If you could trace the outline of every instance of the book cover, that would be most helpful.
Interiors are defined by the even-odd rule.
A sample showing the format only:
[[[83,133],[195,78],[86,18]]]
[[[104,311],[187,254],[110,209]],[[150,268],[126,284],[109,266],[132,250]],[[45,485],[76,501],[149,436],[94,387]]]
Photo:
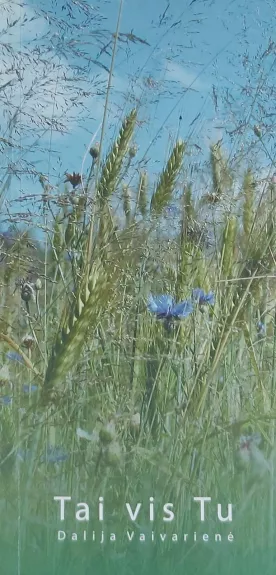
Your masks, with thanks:
[[[0,494],[1,515],[0,546],[1,573],[8,575],[125,575],[192,575],[272,574],[275,570],[275,523],[274,432],[275,410],[275,179],[273,90],[275,82],[275,43],[270,39],[275,17],[273,6],[244,1],[242,5],[217,1],[167,2],[136,0],[91,3],[86,1],[44,2],[1,2],[1,98],[0,339]]]

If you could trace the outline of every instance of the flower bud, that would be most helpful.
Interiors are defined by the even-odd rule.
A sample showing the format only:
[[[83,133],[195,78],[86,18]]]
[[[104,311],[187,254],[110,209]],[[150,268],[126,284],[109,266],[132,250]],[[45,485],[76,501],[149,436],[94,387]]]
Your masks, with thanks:
[[[121,450],[120,446],[117,442],[113,441],[108,447],[105,452],[105,460],[106,464],[112,466],[112,467],[117,465],[121,463]]]
[[[129,154],[130,158],[132,158],[136,156],[137,152],[138,149],[136,145],[132,145],[129,149]]]
[[[92,156],[93,160],[96,160],[98,158],[99,154],[99,144],[95,144],[95,146],[92,146],[89,151],[90,155]]]
[[[106,445],[110,443],[114,440],[115,436],[115,427],[114,422],[109,422],[108,424],[99,431],[99,438],[102,443]]]
[[[28,349],[31,349],[34,345],[35,341],[33,336],[31,335],[25,335],[22,340],[22,346]]]
[[[42,289],[42,283],[40,279],[41,278],[38,278],[35,283],[35,289],[38,291]]]
[[[22,284],[21,291],[21,299],[27,303],[35,299],[34,296],[34,290],[32,284],[26,282]]]
[[[256,124],[253,129],[255,135],[259,138],[261,138],[261,131],[260,129]]]

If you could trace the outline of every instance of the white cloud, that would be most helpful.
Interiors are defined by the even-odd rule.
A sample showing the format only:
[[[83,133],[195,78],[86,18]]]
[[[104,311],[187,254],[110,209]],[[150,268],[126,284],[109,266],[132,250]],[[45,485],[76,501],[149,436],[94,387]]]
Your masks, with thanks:
[[[0,114],[1,136],[7,137],[11,132],[8,124],[13,116],[17,118],[17,134],[12,130],[13,141],[19,140],[24,146],[24,136],[36,139],[38,128],[40,135],[40,143],[46,142],[55,118],[56,128],[51,135],[51,141],[56,140],[63,131],[63,124],[70,133],[78,126],[81,116],[90,113],[96,121],[101,121],[103,113],[107,80],[107,73],[102,73],[97,76],[97,87],[93,80],[73,77],[73,72],[65,57],[57,55],[55,49],[51,50],[51,44],[41,47],[39,39],[49,31],[49,26],[46,18],[37,16],[34,10],[27,4],[19,2],[0,0],[0,15],[2,27],[2,41],[0,47],[0,97],[1,101]]]
[[[175,81],[181,84],[184,88],[189,88],[200,91],[207,90],[210,88],[201,78],[197,78],[199,72],[193,72],[173,61],[168,60],[165,62],[166,74],[166,79]]]
[[[0,0],[0,8],[2,29],[4,29],[8,23],[10,24],[17,20],[20,21],[21,26],[13,27],[10,30],[9,43],[14,44],[21,43],[39,35],[46,31],[47,27],[46,19],[42,17],[38,17],[30,5],[27,4],[20,1],[10,0]]]

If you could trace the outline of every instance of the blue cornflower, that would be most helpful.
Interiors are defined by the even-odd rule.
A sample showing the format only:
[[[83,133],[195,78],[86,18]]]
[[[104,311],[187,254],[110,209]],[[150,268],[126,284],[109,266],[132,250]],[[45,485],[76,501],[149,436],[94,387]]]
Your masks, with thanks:
[[[24,384],[22,388],[24,393],[29,393],[29,392],[31,393],[37,391],[38,388],[39,387],[35,385],[31,385],[31,386],[27,384]]]
[[[12,403],[12,397],[8,396],[4,396],[0,397],[0,403],[3,405],[11,405]]]
[[[68,459],[69,456],[67,452],[66,452],[61,448],[57,447],[49,446],[46,451],[46,455],[41,457],[41,462],[50,463],[57,463],[62,462]]]
[[[10,360],[19,362],[20,363],[24,363],[24,361],[21,355],[16,352],[13,352],[11,351],[6,353],[6,358]]]
[[[210,305],[214,305],[215,301],[215,296],[213,292],[211,290],[209,293],[205,293],[203,289],[199,288],[196,288],[192,290],[192,299],[201,306],[204,305],[208,304]]]
[[[179,210],[177,206],[173,204],[169,204],[165,209],[165,213],[168,215],[175,216],[179,214]]]
[[[266,332],[266,328],[265,324],[261,321],[258,321],[257,324],[257,329],[258,335],[259,337],[264,336],[265,336]]]
[[[163,319],[170,320],[177,319],[182,319],[186,317],[191,314],[193,310],[193,306],[191,302],[187,300],[177,303],[175,303],[173,298],[169,295],[159,295],[153,296],[151,293],[148,299],[148,309],[153,313],[155,313],[158,319]]]

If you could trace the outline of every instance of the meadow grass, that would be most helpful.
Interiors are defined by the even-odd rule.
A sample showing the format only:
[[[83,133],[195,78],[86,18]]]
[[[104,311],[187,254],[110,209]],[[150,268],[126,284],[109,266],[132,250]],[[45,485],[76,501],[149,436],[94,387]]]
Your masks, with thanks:
[[[1,436],[2,507],[8,519],[1,534],[16,547],[18,533],[14,526],[20,527],[21,547],[39,549],[42,544],[52,549],[51,529],[57,524],[57,507],[53,502],[53,495],[70,494],[77,501],[96,501],[103,495],[112,530],[124,530],[126,522],[124,502],[147,501],[153,494],[157,506],[172,500],[178,513],[167,533],[198,529],[198,512],[192,500],[194,496],[211,496],[214,502],[234,503],[235,522],[232,527],[237,554],[245,545],[248,553],[256,548],[256,541],[264,550],[274,539],[274,389],[275,369],[274,288],[273,283],[275,234],[274,227],[274,197],[264,194],[261,206],[269,205],[266,218],[257,218],[250,171],[245,174],[243,186],[244,193],[242,227],[233,216],[227,217],[217,242],[207,250],[201,237],[191,236],[189,230],[196,216],[191,190],[184,189],[179,209],[180,227],[169,244],[162,237],[158,250],[156,230],[171,200],[183,159],[184,144],[177,143],[157,184],[150,203],[141,200],[145,178],[142,174],[137,190],[136,207],[132,210],[123,193],[121,219],[116,222],[109,198],[119,198],[117,183],[128,153],[128,146],[135,127],[135,112],[123,124],[121,135],[102,166],[98,189],[93,204],[92,252],[88,268],[85,264],[89,237],[84,204],[88,190],[80,186],[66,196],[71,209],[56,211],[48,241],[46,294],[42,294],[39,269],[30,282],[34,292],[24,300],[24,282],[15,297],[9,293],[18,247],[2,248],[4,256],[1,266],[4,300],[2,318],[2,398],[11,397],[13,402],[1,405]],[[149,293],[169,293],[188,298],[195,287],[214,290],[215,306],[195,305],[193,314],[165,330],[164,322],[149,312],[146,305]],[[159,544],[149,553],[149,560],[181,563],[187,555],[189,561],[203,553],[200,545],[172,553],[169,543]],[[262,439],[261,450],[247,463],[239,462],[239,436],[259,432]],[[212,509],[207,531],[222,531]],[[210,547],[206,567],[217,559],[218,550]],[[124,543],[115,543],[113,556],[124,554]],[[163,531],[160,514],[153,527],[158,533]],[[145,516],[139,529],[149,530]],[[44,339],[45,315],[47,319],[47,343]],[[45,451],[48,445],[53,449],[53,458]],[[38,386],[28,392],[22,385]],[[88,439],[81,437],[77,429],[85,431]],[[63,462],[59,457],[60,449],[66,452]],[[258,320],[262,323],[262,332],[258,331]],[[190,209],[185,206],[188,196]]]

